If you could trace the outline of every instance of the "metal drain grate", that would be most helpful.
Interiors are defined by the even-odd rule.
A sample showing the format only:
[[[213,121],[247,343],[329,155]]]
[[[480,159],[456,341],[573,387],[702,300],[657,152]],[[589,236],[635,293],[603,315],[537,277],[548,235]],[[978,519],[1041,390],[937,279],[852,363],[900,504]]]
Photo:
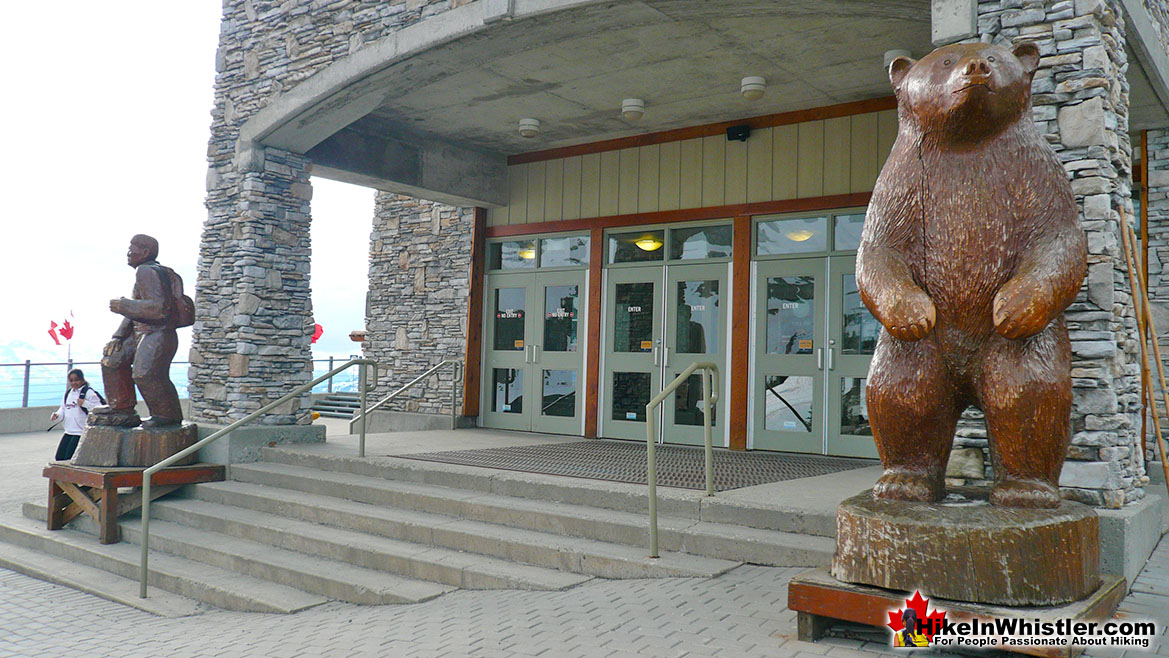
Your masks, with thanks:
[[[580,442],[547,444],[513,447],[399,455],[403,458],[526,472],[642,484],[647,484],[646,450],[644,443],[607,440],[588,440]],[[717,492],[773,482],[816,476],[875,465],[875,460],[842,458],[821,456],[716,450],[714,454],[714,487]],[[659,485],[689,489],[705,489],[703,449],[698,448],[666,445],[657,447]]]

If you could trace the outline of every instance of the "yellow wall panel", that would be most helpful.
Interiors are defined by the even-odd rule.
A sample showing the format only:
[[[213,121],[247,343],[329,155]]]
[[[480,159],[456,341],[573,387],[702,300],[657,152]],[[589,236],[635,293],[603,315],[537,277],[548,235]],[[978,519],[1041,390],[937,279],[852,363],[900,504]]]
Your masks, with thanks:
[[[542,221],[557,221],[563,218],[562,206],[563,200],[564,159],[555,159],[547,162],[548,166],[545,177],[545,208]]]
[[[703,166],[701,206],[711,206],[724,205],[725,193],[725,151],[726,139],[724,135],[716,135],[703,138],[703,147],[702,158]]]
[[[746,202],[747,193],[747,157],[749,140],[747,142],[726,140],[725,145],[725,191],[724,204],[740,204]],[[755,139],[754,134],[750,139]]]
[[[678,209],[680,200],[679,194],[681,142],[668,142],[660,145],[659,164],[659,191],[658,210],[665,211]]]
[[[792,199],[797,197],[798,151],[798,124],[791,124],[773,128],[772,142],[772,198],[776,200]]]
[[[526,222],[527,200],[527,178],[529,165],[521,164],[509,168],[509,224],[520,224]]]
[[[658,210],[659,186],[659,172],[660,149],[659,145],[655,144],[638,148],[638,199],[637,212],[653,212]]]
[[[878,171],[878,119],[876,113],[869,113],[851,116],[851,177],[849,191],[853,193],[872,191]]]
[[[679,146],[680,153],[679,182],[679,208],[693,208],[701,206],[702,202],[703,141],[702,137],[681,142]]]
[[[878,120],[878,154],[879,162],[882,167],[890,152],[898,132],[898,120],[896,110],[887,110],[877,114]]]
[[[824,181],[823,194],[828,195],[844,194],[849,192],[851,181],[850,161],[851,157],[851,122],[850,117],[838,117],[825,120],[824,125]]]
[[[599,207],[599,216],[606,216],[618,214],[619,171],[620,161],[619,151],[609,151],[601,153],[599,196],[600,200]]]
[[[576,219],[581,217],[582,171],[582,156],[573,156],[565,159],[564,162],[562,196],[562,215],[564,219]]]
[[[508,211],[507,206],[500,208],[487,208],[487,226],[489,227],[505,225]]]
[[[752,203],[772,200],[772,166],[773,128],[766,128],[754,132],[747,143],[746,201]]]
[[[526,215],[528,223],[541,222],[544,216],[545,189],[545,180],[548,161],[529,163],[528,180],[528,205]]]
[[[801,198],[822,196],[824,183],[824,121],[820,120],[798,124],[798,152],[797,195]]]
[[[639,172],[639,148],[629,148],[618,151],[619,157],[619,181],[617,214],[623,214],[637,213]]]
[[[600,216],[599,196],[600,190],[601,153],[593,153],[581,156],[581,198],[580,217],[584,218]]]

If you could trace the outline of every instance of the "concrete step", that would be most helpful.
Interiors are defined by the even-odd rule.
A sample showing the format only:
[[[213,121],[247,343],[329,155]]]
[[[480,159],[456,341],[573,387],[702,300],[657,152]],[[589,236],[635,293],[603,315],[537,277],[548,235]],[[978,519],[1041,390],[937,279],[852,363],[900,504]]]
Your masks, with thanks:
[[[647,546],[648,516],[643,514],[493,494],[411,482],[406,482],[271,463],[233,465],[233,478],[240,481],[328,496],[343,493],[346,499],[378,506],[432,513],[480,522],[641,547]],[[834,540],[823,537],[661,516],[659,520],[659,544],[661,549],[759,564],[786,566],[827,566],[835,548]]]
[[[588,581],[590,577],[556,570],[517,564],[493,558],[447,549],[394,540],[375,535],[302,521],[293,518],[201,500],[170,499],[153,505],[152,514],[157,518],[208,531],[258,542],[367,568],[468,589],[492,589],[561,590]],[[228,487],[246,487],[261,491],[256,486],[233,483]]]
[[[349,411],[355,410],[360,408],[360,403],[338,402],[325,400],[314,403],[313,408],[316,409],[342,410]]]
[[[230,610],[275,613],[294,613],[327,602],[325,597],[172,555],[152,551],[149,563],[148,583],[151,587],[150,596],[161,591],[173,593],[203,603]],[[47,508],[26,503],[25,514],[33,518],[0,518],[0,541],[26,549],[104,571],[137,583],[140,566],[141,547],[126,542],[104,545],[98,543],[95,534],[69,528],[50,532],[45,528],[43,515]],[[87,517],[81,517],[73,525],[88,523],[93,532],[97,526]]]
[[[318,409],[314,407],[313,409],[321,416],[326,417],[332,418],[349,419],[352,417],[352,413],[343,412],[327,411],[323,411]]]
[[[139,582],[42,552],[21,547],[11,543],[0,543],[0,567],[45,581],[61,585],[163,617],[182,617],[200,614],[205,610],[200,604],[192,599],[158,589],[151,590],[147,598],[139,598]]]
[[[394,539],[487,555],[525,564],[608,578],[685,577],[706,577],[720,574],[738,565],[737,561],[664,551],[661,559],[648,559],[644,547],[615,544],[591,539],[569,537],[519,528],[509,527],[426,512],[373,505],[335,497],[327,494],[297,493],[287,489],[241,482],[223,482],[196,486],[192,494],[201,500],[251,509],[271,514],[371,533]]]

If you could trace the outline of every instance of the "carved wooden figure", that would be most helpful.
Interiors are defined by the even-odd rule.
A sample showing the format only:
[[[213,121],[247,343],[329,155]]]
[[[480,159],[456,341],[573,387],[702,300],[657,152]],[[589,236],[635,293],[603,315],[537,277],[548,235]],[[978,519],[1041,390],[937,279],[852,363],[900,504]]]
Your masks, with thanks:
[[[867,398],[870,420],[884,470],[873,492],[879,498],[934,502],[944,496],[944,475],[958,416],[971,404],[985,412],[995,481],[989,500],[994,504],[1017,507],[1056,507],[1060,501],[1058,481],[1070,436],[1070,345],[1062,312],[1075,298],[1086,272],[1086,242],[1064,168],[1031,119],[1030,88],[1040,55],[1035,45],[1025,41],[1012,50],[989,44],[959,44],[940,48],[916,62],[903,56],[892,61],[889,72],[899,107],[899,133],[872,196],[857,259],[857,280],[862,300],[883,326],[868,379]]]

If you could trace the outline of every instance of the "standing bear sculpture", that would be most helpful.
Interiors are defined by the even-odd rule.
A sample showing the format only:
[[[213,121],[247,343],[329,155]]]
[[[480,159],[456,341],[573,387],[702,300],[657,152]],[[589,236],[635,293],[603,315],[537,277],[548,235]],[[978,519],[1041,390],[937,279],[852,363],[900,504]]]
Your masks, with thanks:
[[[867,387],[868,413],[884,471],[873,490],[877,498],[933,502],[945,496],[945,471],[958,418],[971,404],[985,413],[994,478],[989,502],[1008,507],[1052,508],[1061,504],[1058,483],[1071,433],[1070,342],[1062,313],[1075,298],[1086,273],[1086,242],[1066,171],[1031,119],[1031,85],[1040,55],[1034,43],[1024,42],[1011,49],[989,44],[958,44],[940,48],[917,61],[902,56],[890,62],[889,73],[898,103],[899,132],[875,185],[857,257],[857,283],[862,300],[883,327],[871,365]]]

